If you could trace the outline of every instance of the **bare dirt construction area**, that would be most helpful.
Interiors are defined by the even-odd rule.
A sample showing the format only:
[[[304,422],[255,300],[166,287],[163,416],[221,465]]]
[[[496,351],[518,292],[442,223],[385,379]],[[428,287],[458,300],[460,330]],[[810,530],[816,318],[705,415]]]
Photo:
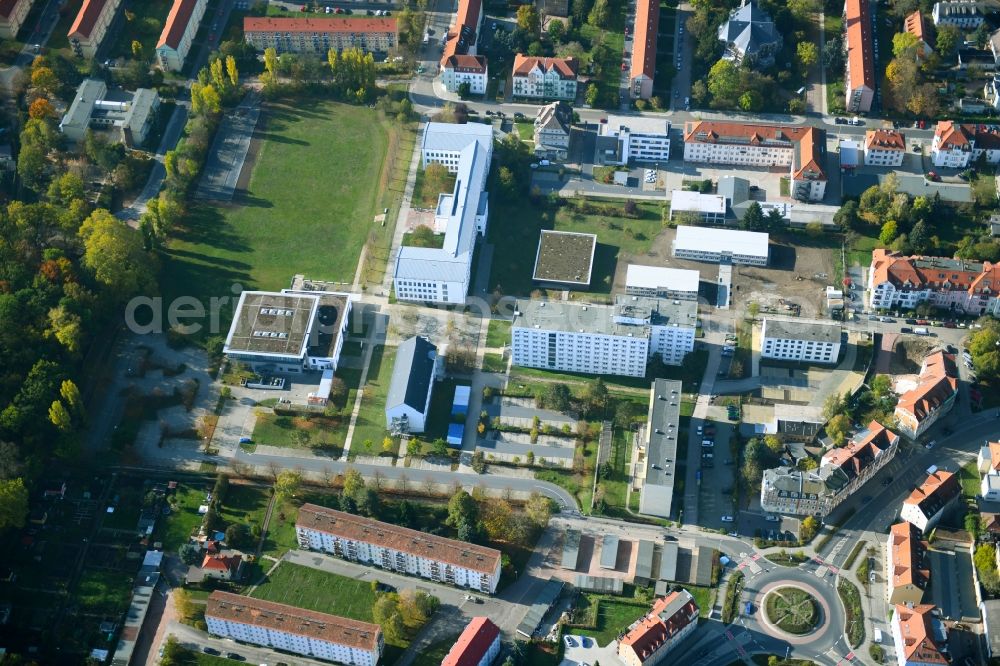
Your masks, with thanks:
[[[733,309],[739,310],[750,302],[757,302],[762,312],[772,311],[787,314],[797,314],[809,318],[821,317],[824,312],[826,287],[835,283],[834,252],[822,243],[812,246],[799,244],[805,236],[793,235],[785,239],[771,235],[771,264],[766,268],[746,266],[733,266]],[[718,275],[718,268],[716,264],[679,259],[671,256],[671,245],[676,235],[676,229],[664,229],[653,242],[648,253],[637,255],[622,254],[619,258],[613,289],[615,293],[624,292],[627,267],[630,263],[660,266],[682,269],[699,270],[702,282],[714,284]]]
[[[939,346],[935,340],[901,336],[895,346],[889,368],[889,374],[896,375],[914,374],[918,373],[925,357],[934,349]]]

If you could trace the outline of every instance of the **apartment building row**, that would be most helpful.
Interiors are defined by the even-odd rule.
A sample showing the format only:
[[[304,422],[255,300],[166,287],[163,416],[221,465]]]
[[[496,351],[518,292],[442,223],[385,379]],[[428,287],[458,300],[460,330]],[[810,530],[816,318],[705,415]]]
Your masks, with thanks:
[[[76,55],[89,59],[95,57],[122,3],[121,0],[84,0],[78,13],[67,35],[71,47]]]
[[[872,37],[873,25],[869,0],[846,0],[844,8],[844,43],[846,52],[845,63],[845,109],[851,113],[870,113],[875,96],[876,80]]]
[[[490,594],[496,591],[501,569],[501,552],[494,549],[442,537],[306,503],[300,510],[296,523],[297,540],[300,548],[327,553],[346,559]]]
[[[538,57],[520,54],[515,55],[512,74],[513,96],[520,98],[575,101],[577,94],[578,61],[574,58]]]
[[[631,60],[629,68],[629,90],[632,99],[648,99],[653,96],[653,85],[655,80],[660,3],[656,0],[636,0],[633,27],[633,40]]]
[[[949,120],[938,122],[932,142],[931,153],[931,161],[936,167],[967,168],[983,155],[989,164],[1000,164],[1000,126],[981,124],[964,124]]]
[[[482,0],[459,0],[456,12],[456,20],[444,37],[442,55],[439,62],[443,85],[451,92],[457,92],[461,83],[469,83],[471,92],[485,92],[486,84],[488,78],[487,61],[484,56],[477,55],[477,44],[484,18],[482,7]]]
[[[893,458],[898,448],[899,436],[873,420],[869,425],[844,447],[831,449],[822,456],[818,470],[805,471],[789,467],[780,467],[764,471],[761,489],[761,506],[765,512],[796,515],[813,515],[826,516],[843,501],[856,492]]]
[[[958,385],[958,373],[954,356],[940,350],[926,356],[922,363],[916,386],[900,395],[894,414],[900,432],[909,438],[915,440],[925,433],[930,427],[951,410],[957,397]]]
[[[838,361],[841,345],[842,331],[840,325],[826,321],[813,320],[764,318],[762,326],[761,357],[787,361],[798,361],[810,363],[834,364]]]
[[[887,602],[891,605],[904,604],[921,604],[930,582],[930,569],[927,555],[929,548],[928,542],[922,539],[922,532],[911,523],[904,521],[891,526],[885,545],[886,555],[886,568],[885,573]]]
[[[680,434],[679,425],[682,385],[680,381],[657,378],[652,384],[645,427],[636,435],[637,451],[635,474],[643,477],[640,496],[639,513],[672,519],[672,504],[677,468],[677,444]]]
[[[376,666],[384,648],[383,633],[378,625],[217,590],[209,595],[205,609],[205,620],[209,634],[238,641],[281,650],[299,655],[359,666]]]
[[[680,365],[687,353],[693,350],[697,318],[697,302],[618,295],[614,305],[596,305],[573,302],[522,300],[516,301],[512,327],[512,361],[514,365],[550,370],[640,377],[645,375],[647,363],[651,357],[659,355],[667,365]]]
[[[928,476],[921,485],[914,489],[904,501],[900,514],[901,519],[913,525],[923,533],[927,533],[934,528],[945,512],[961,494],[961,487],[958,476],[954,473],[938,469],[933,466],[928,469]]]
[[[932,17],[935,26],[951,25],[970,31],[979,27],[986,20],[985,11],[988,7],[996,12],[996,5],[982,0],[942,0],[934,4],[932,10]]]
[[[391,17],[337,17],[327,18],[257,17],[245,17],[243,25],[245,38],[248,44],[260,51],[273,47],[278,54],[287,53],[315,54],[324,59],[331,49],[340,52],[350,48],[358,48],[365,52],[386,52],[398,46],[398,28],[396,19]]]
[[[493,148],[493,131],[491,126],[479,123],[460,124],[427,123],[421,145],[423,166],[438,162],[457,176],[453,192],[440,194],[435,212],[434,228],[445,230],[441,248],[401,247],[396,258],[393,282],[396,296],[399,300],[460,304],[465,302],[471,278],[471,267],[476,239],[486,233],[489,212],[488,195],[484,188],[488,177]]]
[[[155,52],[157,61],[161,68],[168,71],[179,72],[182,68],[207,7],[207,0],[174,0],[157,44]]]
[[[0,37],[7,39],[15,39],[30,11],[35,0],[3,0],[0,4]]]
[[[868,276],[868,305],[874,310],[913,310],[923,302],[940,309],[973,315],[1000,314],[1000,264],[939,257],[907,256],[885,249],[875,249],[873,254]]]
[[[900,131],[889,129],[875,129],[866,131],[864,147],[864,164],[871,166],[884,166],[897,167],[902,165],[906,152],[905,136]]]
[[[649,613],[633,623],[618,641],[617,652],[618,656],[626,666],[654,666],[662,661],[696,629],[698,622],[699,608],[691,594],[687,590],[679,589],[655,601]]]
[[[675,239],[672,241],[671,252],[674,257],[712,263],[726,263],[759,266],[767,266],[769,259],[769,235],[765,233],[690,226],[685,225],[677,227]]]
[[[821,201],[825,194],[827,178],[824,168],[826,160],[826,133],[821,129],[805,126],[784,126],[718,121],[689,121],[684,124],[684,160],[689,162],[789,168],[790,192],[795,199],[806,201]]]

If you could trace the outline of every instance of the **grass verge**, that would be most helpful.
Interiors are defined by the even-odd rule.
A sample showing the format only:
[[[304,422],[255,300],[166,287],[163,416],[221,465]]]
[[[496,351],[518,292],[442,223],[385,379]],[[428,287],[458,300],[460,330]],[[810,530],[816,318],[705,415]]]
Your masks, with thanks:
[[[837,590],[846,612],[846,633],[852,648],[856,648],[864,641],[865,635],[864,619],[859,590],[853,583],[843,579],[839,582]]]

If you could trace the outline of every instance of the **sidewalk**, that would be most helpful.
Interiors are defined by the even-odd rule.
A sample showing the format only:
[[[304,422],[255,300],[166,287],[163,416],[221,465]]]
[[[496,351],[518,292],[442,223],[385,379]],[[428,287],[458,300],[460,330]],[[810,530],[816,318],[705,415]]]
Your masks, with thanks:
[[[421,152],[421,142],[427,123],[420,123],[416,132],[416,139],[402,199],[396,220],[394,231],[382,284],[382,291],[381,295],[386,296],[391,292],[395,263],[406,228],[406,224],[411,208],[411,202],[417,174],[420,166]],[[360,261],[364,262],[364,256]]]

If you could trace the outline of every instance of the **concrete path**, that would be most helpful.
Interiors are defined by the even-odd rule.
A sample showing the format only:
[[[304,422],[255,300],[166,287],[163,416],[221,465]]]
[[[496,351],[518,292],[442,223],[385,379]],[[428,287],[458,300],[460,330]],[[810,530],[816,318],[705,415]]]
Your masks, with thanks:
[[[391,292],[395,264],[406,228],[406,223],[411,210],[412,196],[417,175],[420,168],[421,156],[421,144],[426,127],[426,123],[420,123],[417,130],[413,153],[410,163],[403,195],[399,210],[396,219],[393,236],[383,278],[381,295],[386,296]]]
[[[120,219],[130,221],[130,226],[137,227],[138,220],[147,208],[148,201],[158,196],[166,175],[164,160],[165,154],[175,148],[186,124],[188,112],[188,102],[178,101],[168,122],[154,157],[154,164],[146,183],[139,194],[128,207],[123,208],[115,215]]]

